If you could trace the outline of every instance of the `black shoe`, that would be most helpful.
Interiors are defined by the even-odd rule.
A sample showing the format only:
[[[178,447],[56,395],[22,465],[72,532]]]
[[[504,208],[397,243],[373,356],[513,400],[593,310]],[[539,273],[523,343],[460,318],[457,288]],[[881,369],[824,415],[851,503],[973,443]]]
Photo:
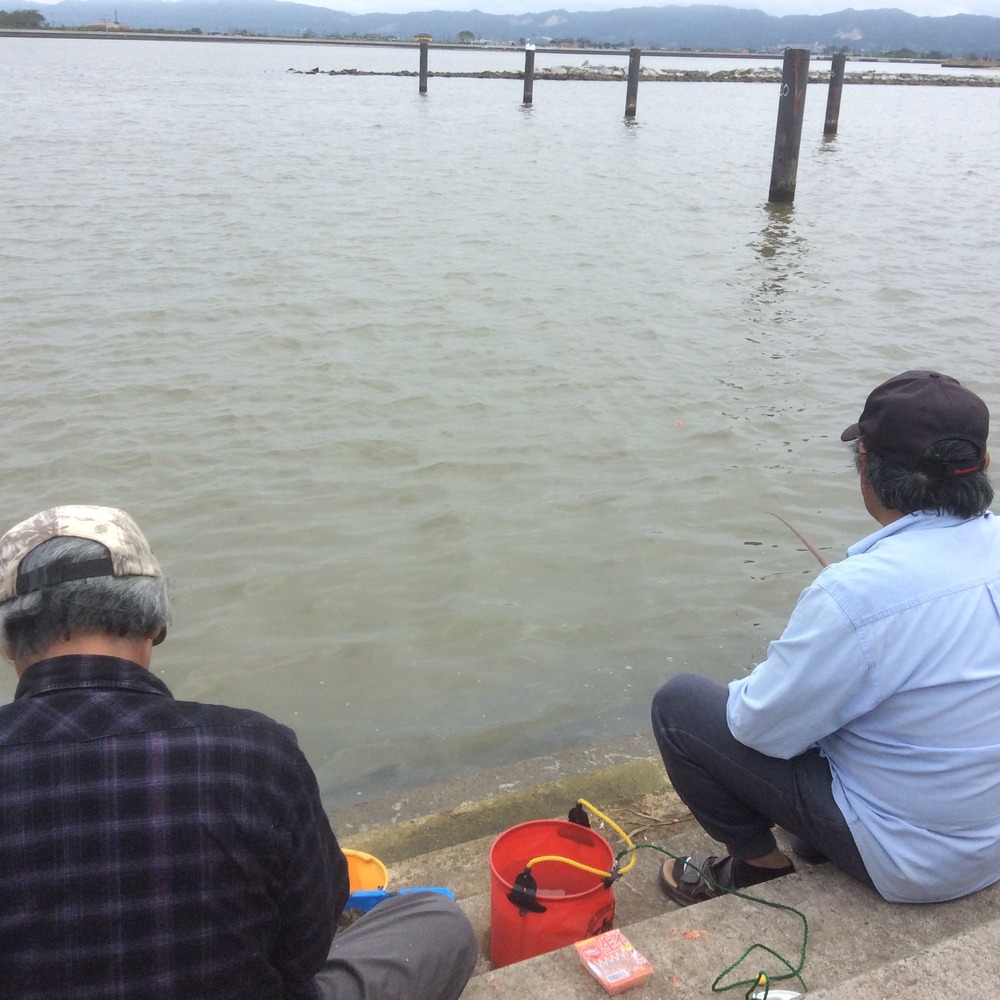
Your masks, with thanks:
[[[697,854],[684,859],[666,860],[660,865],[659,878],[660,889],[670,898],[684,906],[715,898],[732,891],[741,891],[770,880],[794,873],[795,869],[791,863],[781,869],[767,869],[749,865],[728,855],[716,856]]]
[[[821,851],[803,839],[793,834],[789,834],[789,844],[792,851],[795,855],[804,861],[811,863],[819,863],[826,862],[828,859]]]

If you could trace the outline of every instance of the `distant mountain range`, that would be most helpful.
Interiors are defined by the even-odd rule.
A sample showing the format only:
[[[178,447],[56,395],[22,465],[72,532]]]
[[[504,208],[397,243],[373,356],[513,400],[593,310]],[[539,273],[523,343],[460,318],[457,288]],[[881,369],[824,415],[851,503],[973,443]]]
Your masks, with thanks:
[[[873,54],[903,50],[962,58],[974,53],[981,57],[1000,57],[1000,17],[965,15],[921,18],[897,9],[853,10],[814,16],[770,16],[761,11],[709,5],[624,8],[603,12],[572,12],[556,10],[520,15],[493,15],[480,12],[427,11],[418,13],[353,15],[333,10],[277,0],[64,0],[55,4],[35,4],[22,0],[23,6],[40,11],[50,27],[77,26],[113,20],[137,29],[199,30],[204,33],[242,33],[293,36],[373,36],[411,40],[416,33],[428,33],[438,41],[458,42],[460,33],[472,33],[478,39],[547,45],[554,40],[571,40],[580,45],[681,49],[779,51],[786,47],[808,47],[816,51],[845,48],[854,54]]]

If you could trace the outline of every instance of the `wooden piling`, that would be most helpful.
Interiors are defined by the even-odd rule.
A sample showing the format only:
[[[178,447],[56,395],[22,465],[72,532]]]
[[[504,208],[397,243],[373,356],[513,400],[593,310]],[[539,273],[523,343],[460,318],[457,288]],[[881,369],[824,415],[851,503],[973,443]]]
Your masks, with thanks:
[[[842,51],[832,56],[827,105],[824,128],[824,135],[832,136],[837,134],[846,60],[846,52]]]
[[[625,111],[625,118],[635,117],[637,104],[637,94],[640,70],[640,62],[641,50],[637,48],[631,48],[630,53]]]
[[[428,55],[429,43],[425,41],[420,42],[419,86],[419,94],[427,94],[428,62]]]
[[[785,49],[784,56],[778,115],[773,156],[769,200],[773,203],[791,203],[794,199],[810,54],[809,49]]]
[[[528,43],[525,47],[525,60],[524,77],[523,100],[523,105],[531,105],[533,97],[534,62],[535,45]]]

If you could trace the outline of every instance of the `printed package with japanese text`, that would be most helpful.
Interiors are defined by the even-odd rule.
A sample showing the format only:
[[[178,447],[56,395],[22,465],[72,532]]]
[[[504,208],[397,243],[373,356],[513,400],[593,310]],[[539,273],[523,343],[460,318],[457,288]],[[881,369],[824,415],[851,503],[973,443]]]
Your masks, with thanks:
[[[644,982],[653,971],[652,967],[620,930],[612,930],[574,944],[582,964],[610,995],[615,995]]]

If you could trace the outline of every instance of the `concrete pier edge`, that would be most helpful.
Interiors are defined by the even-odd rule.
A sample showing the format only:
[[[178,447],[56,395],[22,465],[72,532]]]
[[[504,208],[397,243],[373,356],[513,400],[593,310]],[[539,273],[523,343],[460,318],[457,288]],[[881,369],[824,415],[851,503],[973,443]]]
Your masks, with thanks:
[[[343,846],[370,852],[388,863],[502,832],[511,826],[534,819],[564,816],[580,797],[602,810],[605,806],[670,787],[651,735],[638,734],[602,743],[571,747],[553,754],[514,763],[335,810],[328,814],[333,828]]]

